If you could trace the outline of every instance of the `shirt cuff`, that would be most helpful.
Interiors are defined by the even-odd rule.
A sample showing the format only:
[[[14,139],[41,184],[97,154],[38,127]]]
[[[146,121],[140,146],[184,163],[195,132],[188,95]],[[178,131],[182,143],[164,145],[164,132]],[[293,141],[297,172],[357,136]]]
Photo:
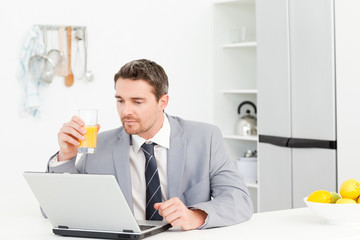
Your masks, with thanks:
[[[58,159],[58,154],[55,155],[55,156],[50,159],[49,163],[49,167],[56,167],[61,165],[67,161],[65,161],[59,162]]]
[[[205,226],[207,225],[209,216],[208,214],[205,220],[203,225],[202,225],[198,228],[196,229],[200,230]]]

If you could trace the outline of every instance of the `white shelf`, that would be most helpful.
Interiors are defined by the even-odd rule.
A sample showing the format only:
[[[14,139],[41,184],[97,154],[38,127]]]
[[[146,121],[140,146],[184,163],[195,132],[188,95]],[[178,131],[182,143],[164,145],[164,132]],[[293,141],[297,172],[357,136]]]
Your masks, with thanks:
[[[252,141],[256,141],[258,140],[258,136],[248,136],[232,135],[225,135],[223,136],[225,140],[226,139],[237,140]]]
[[[246,183],[246,186],[249,188],[258,188],[258,184],[256,183]]]
[[[232,43],[220,45],[224,48],[242,48],[251,47],[255,47],[257,46],[257,42],[253,41],[254,42],[246,42]]]
[[[255,4],[255,0],[216,0],[218,1],[214,1],[215,6],[216,5],[221,4]]]
[[[258,90],[256,89],[226,89],[222,90],[223,93],[228,94],[257,94],[258,92]]]
[[[257,149],[258,136],[244,136],[236,135],[233,127],[236,121],[239,117],[236,111],[241,102],[246,101],[257,103],[258,90],[256,89],[257,83],[257,55],[256,20],[256,0],[212,0],[214,5],[214,40],[213,44],[214,56],[214,97],[217,99],[214,102],[214,123],[219,126],[222,132],[224,133],[223,137],[230,158],[234,160],[243,155],[248,149]],[[260,188],[255,181],[246,183],[249,190],[256,213],[258,207],[258,197]],[[241,39],[240,32],[234,29],[240,29],[246,27],[246,37]]]

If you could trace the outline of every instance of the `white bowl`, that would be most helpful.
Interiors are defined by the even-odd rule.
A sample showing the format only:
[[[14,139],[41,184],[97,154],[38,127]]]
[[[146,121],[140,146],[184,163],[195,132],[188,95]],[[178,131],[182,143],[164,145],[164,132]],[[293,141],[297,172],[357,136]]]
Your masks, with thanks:
[[[327,223],[337,225],[360,225],[360,204],[333,204],[321,203],[311,202],[307,201],[307,196],[304,199],[305,204],[317,215],[324,219]]]

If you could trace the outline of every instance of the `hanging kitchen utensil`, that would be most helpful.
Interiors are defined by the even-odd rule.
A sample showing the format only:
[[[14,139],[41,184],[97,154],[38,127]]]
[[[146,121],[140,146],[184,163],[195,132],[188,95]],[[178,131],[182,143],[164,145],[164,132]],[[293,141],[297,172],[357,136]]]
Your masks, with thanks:
[[[56,68],[56,70],[60,67],[60,63],[61,63],[63,58],[62,54],[59,50],[55,49],[51,49],[48,53],[47,55],[49,59],[51,59],[54,64]]]
[[[51,59],[50,59],[45,55],[40,54],[36,54],[30,58],[28,64],[28,70],[33,80],[48,84],[52,82],[52,80],[55,75],[55,66]],[[44,28],[43,30],[44,50],[46,54],[47,46],[47,32]]]
[[[72,72],[71,65],[71,37],[72,29],[71,27],[67,27],[67,34],[68,52],[68,74],[65,78],[65,85],[68,87],[72,86],[74,82],[74,76]]]
[[[60,26],[58,31],[59,39],[59,49],[62,54],[63,57],[62,60],[57,69],[57,75],[60,76],[66,77],[68,74],[68,64],[66,55],[65,50],[65,28],[64,26]]]
[[[86,81],[90,81],[89,82],[93,81],[95,77],[93,72],[91,70],[87,70],[87,66],[88,54],[87,55],[88,49],[88,37],[87,30],[85,30],[85,35],[84,33],[85,41],[84,40],[85,48],[85,75]]]
[[[30,73],[33,80],[42,82],[47,84],[51,83],[53,78],[55,75],[55,67],[51,60],[46,56],[40,55],[34,55],[29,59],[28,68],[29,73]]]
[[[250,109],[246,109],[246,115],[239,118],[236,123],[235,126],[235,132],[237,135],[244,136],[256,136],[257,134],[257,121],[256,117],[250,114],[251,113]],[[241,109],[246,105],[250,105],[253,109],[255,115],[257,111],[255,104],[249,101],[244,101],[239,105],[238,110],[238,114],[240,115],[241,113]]]
[[[51,59],[51,60],[55,66],[56,72],[58,71],[58,67],[59,68],[63,58],[63,54],[57,49],[58,47],[58,42],[57,31],[51,31],[50,37],[50,41],[47,42],[51,43],[51,45],[47,54],[48,58]]]
[[[79,29],[75,31],[76,48],[75,57],[75,62],[73,71],[74,75],[74,77],[78,80],[85,78],[85,67],[84,60],[85,62],[84,55],[84,50],[85,52],[84,45],[84,31]]]

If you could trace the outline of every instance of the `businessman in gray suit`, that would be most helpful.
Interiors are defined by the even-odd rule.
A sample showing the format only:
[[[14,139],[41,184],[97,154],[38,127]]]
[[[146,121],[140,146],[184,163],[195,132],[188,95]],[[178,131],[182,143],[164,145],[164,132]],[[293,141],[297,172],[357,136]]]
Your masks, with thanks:
[[[234,163],[227,155],[219,128],[208,124],[188,121],[164,113],[169,100],[167,75],[161,66],[149,60],[141,59],[126,63],[114,77],[117,105],[117,109],[122,123],[122,127],[98,134],[96,154],[85,154],[76,162],[77,150],[79,143],[84,137],[84,122],[77,116],[72,117],[71,121],[64,124],[58,134],[59,152],[52,157],[48,164],[48,172],[68,172],[98,174],[110,174],[115,176],[136,219],[165,220],[173,226],[178,226],[185,230],[226,226],[243,222],[249,219],[253,212],[253,206],[247,189]]]

